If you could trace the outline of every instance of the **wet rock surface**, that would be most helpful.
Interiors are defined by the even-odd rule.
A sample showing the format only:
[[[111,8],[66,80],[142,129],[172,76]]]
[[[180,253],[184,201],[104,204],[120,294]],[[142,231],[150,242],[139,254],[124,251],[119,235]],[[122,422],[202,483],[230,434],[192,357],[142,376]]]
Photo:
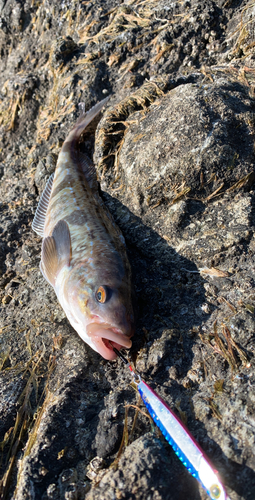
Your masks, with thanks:
[[[166,500],[207,499],[206,494],[181,464],[158,430],[154,428],[138,396],[129,373],[119,361],[107,362],[83,343],[66,319],[52,289],[44,280],[39,270],[41,241],[30,228],[39,198],[52,172],[63,141],[79,113],[79,104],[85,102],[86,109],[107,95],[112,94],[97,129],[90,127],[79,147],[94,157],[103,199],[124,235],[132,268],[138,315],[131,356],[135,367],[186,423],[219,472],[232,500],[253,500],[255,493],[254,422],[255,409],[254,342],[255,321],[254,220],[254,5],[246,1],[120,2],[34,2],[0,1],[0,130],[0,406],[1,498],[6,499],[110,499]]]

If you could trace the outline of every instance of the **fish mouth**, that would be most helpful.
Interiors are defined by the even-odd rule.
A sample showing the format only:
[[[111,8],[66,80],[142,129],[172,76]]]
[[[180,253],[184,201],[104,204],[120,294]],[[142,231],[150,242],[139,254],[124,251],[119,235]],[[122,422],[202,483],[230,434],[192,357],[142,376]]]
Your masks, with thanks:
[[[125,335],[119,330],[111,325],[104,323],[90,323],[86,329],[87,334],[91,339],[96,349],[104,358],[108,360],[112,360],[116,359],[117,355],[113,350],[113,347],[119,350],[123,348],[128,349],[132,346],[132,342],[129,337]]]

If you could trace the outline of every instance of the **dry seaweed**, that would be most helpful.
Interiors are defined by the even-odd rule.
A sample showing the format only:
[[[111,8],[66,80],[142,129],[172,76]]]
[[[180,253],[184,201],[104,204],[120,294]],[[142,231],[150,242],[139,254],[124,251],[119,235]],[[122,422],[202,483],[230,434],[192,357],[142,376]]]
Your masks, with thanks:
[[[223,322],[222,327],[222,334],[223,340],[219,335],[217,329],[217,321],[215,321],[213,327],[213,332],[210,336],[206,336],[203,334],[199,335],[203,343],[211,347],[214,351],[216,353],[220,354],[228,363],[233,371],[237,371],[241,360],[242,366],[247,366],[248,362],[248,358],[243,348],[237,345],[237,344],[232,337],[228,328]]]
[[[22,444],[27,438],[27,442],[23,457],[30,453],[32,447],[36,439],[37,430],[44,407],[48,405],[52,395],[48,389],[48,384],[53,371],[55,367],[54,358],[50,357],[47,365],[44,369],[44,364],[45,350],[34,354],[24,366],[20,366],[19,370],[23,373],[23,378],[27,378],[26,383],[17,403],[18,409],[14,426],[9,429],[6,433],[4,439],[1,444],[1,452],[2,450],[1,462],[5,469],[0,484],[0,491],[1,499],[4,500],[7,498],[13,470],[17,460],[17,454]],[[5,462],[3,462],[3,458],[6,447],[8,447],[8,451],[6,455]],[[44,388],[40,388],[41,395],[38,400],[39,387],[43,384]],[[46,378],[46,382],[44,382],[43,371],[46,368],[44,375]],[[32,399],[34,400],[35,395],[36,406],[32,403]],[[17,371],[18,366],[11,369]],[[18,469],[21,470],[22,460]]]
[[[118,170],[118,159],[121,148],[124,142],[125,135],[131,122],[128,119],[134,112],[140,109],[147,110],[148,106],[157,98],[163,95],[163,92],[155,82],[147,82],[142,87],[126,98],[124,99],[110,111],[106,112],[103,122],[100,126],[99,132],[97,137],[97,141],[103,151],[103,157],[99,163],[98,168],[102,173],[100,178],[103,178],[106,170],[109,168],[107,163],[110,158],[114,158],[114,168],[116,175],[114,182],[117,180]]]

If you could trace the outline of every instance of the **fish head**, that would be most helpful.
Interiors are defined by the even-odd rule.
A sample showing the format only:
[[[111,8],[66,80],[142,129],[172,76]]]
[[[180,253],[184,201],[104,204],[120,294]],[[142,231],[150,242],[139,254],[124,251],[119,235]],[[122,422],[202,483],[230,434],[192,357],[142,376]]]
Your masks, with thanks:
[[[134,333],[134,315],[132,303],[132,292],[130,279],[125,273],[107,272],[106,268],[100,268],[95,269],[92,277],[88,275],[86,268],[80,268],[73,271],[65,286],[65,305],[61,304],[65,311],[72,325],[80,336],[96,351],[100,353],[105,359],[112,360],[116,358],[113,346],[119,350],[122,348],[130,348],[132,344],[131,338]]]

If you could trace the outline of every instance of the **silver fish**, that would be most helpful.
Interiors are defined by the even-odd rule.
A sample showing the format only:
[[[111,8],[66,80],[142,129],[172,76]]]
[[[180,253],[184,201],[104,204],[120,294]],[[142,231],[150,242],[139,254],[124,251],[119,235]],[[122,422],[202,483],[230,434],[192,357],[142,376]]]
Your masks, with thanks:
[[[101,110],[108,98],[100,102],[87,113],[81,116],[63,144],[57,163],[55,172],[49,179],[38,205],[32,225],[33,230],[43,238],[40,268],[44,277],[53,287],[60,303],[71,324],[83,340],[106,359],[111,360],[117,358],[113,348],[130,348],[132,344],[130,338],[134,332],[134,317],[132,301],[131,271],[126,252],[124,238],[105,206],[99,194],[95,167],[88,157],[81,153],[78,148],[79,139],[85,128]]]

